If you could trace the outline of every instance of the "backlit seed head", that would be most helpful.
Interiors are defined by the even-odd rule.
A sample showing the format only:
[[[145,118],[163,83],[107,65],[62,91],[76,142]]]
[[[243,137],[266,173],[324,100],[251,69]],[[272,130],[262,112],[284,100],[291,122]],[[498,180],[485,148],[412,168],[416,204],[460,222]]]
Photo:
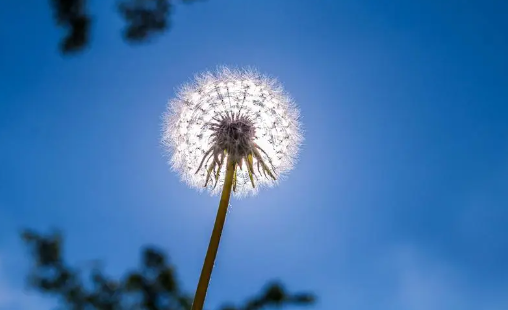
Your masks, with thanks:
[[[225,178],[226,162],[229,157],[236,162],[233,189],[235,196],[242,196],[256,193],[259,187],[273,185],[293,167],[297,156],[302,139],[298,109],[276,80],[265,77],[252,70],[232,70],[223,68],[213,73],[208,72],[197,76],[193,82],[182,87],[175,98],[169,102],[167,111],[164,115],[163,142],[170,155],[172,168],[178,172],[184,181],[193,187],[206,188],[214,195],[220,191]]]

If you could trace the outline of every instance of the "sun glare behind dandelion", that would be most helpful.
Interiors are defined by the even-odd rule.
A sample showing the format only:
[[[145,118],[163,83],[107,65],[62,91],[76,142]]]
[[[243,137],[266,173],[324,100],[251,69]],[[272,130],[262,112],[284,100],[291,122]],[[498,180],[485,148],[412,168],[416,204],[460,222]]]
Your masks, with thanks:
[[[164,116],[163,142],[170,154],[172,168],[179,173],[184,181],[194,188],[207,189],[213,194],[220,193],[225,177],[225,164],[227,158],[232,157],[237,164],[233,184],[234,196],[254,195],[260,187],[273,185],[293,167],[302,139],[298,109],[276,80],[263,76],[252,70],[233,70],[223,68],[214,73],[208,72],[198,75],[193,82],[183,86],[175,98],[169,102],[167,111]]]

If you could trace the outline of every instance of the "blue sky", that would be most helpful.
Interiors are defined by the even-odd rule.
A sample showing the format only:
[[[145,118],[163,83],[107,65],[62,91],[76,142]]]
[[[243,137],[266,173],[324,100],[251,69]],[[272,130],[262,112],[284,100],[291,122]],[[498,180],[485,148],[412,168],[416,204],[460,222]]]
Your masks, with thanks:
[[[160,144],[161,115],[177,87],[198,72],[221,65],[252,66],[279,79],[298,104],[302,113],[306,139],[296,169],[275,189],[265,190],[253,199],[233,200],[207,299],[210,309],[224,301],[240,301],[256,292],[270,279],[280,279],[292,290],[313,290],[320,299],[314,309],[326,310],[345,309],[434,309],[495,310],[508,308],[508,98],[507,23],[503,18],[508,9],[505,1],[393,1],[355,0],[335,1],[210,0],[176,7],[172,30],[148,45],[132,48],[120,40],[121,21],[115,14],[112,1],[91,1],[91,11],[95,18],[92,47],[78,57],[62,58],[56,51],[60,34],[53,24],[47,3],[43,0],[28,11],[20,0],[0,3],[0,264],[0,310],[49,310],[51,301],[24,296],[22,279],[27,266],[17,232],[26,226],[46,231],[54,226],[66,232],[68,260],[78,263],[95,258],[104,259],[109,273],[118,274],[137,263],[139,247],[151,243],[165,248],[179,269],[180,278],[188,292],[195,289],[219,200],[186,187],[167,166]]]

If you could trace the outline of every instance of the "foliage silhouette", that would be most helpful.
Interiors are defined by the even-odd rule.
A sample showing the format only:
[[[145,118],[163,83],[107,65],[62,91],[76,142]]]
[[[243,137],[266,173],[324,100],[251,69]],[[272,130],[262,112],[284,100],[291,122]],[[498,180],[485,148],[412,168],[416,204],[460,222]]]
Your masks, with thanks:
[[[126,22],[126,26],[123,32],[123,36],[128,42],[135,43],[145,42],[168,28],[170,24],[169,20],[169,16],[173,9],[175,0],[120,0],[117,4],[117,8],[120,15]],[[87,0],[49,0],[54,13],[54,18],[58,26],[66,30],[66,34],[60,43],[60,49],[63,54],[69,54],[82,51],[89,44],[92,18],[88,10],[88,5]],[[193,2],[197,0],[182,0],[179,2],[188,3]]]
[[[45,235],[32,231],[25,231],[21,235],[31,254],[32,260],[32,267],[28,276],[29,287],[41,293],[58,298],[62,307],[59,309],[72,310],[186,310],[191,309],[192,297],[182,291],[177,281],[175,268],[169,262],[163,252],[152,247],[147,247],[142,250],[141,261],[139,269],[127,272],[121,279],[114,279],[105,275],[97,264],[87,273],[66,263],[63,257],[63,240],[61,234],[55,233]],[[243,305],[237,306],[230,305],[224,306],[220,310],[259,310],[272,306],[301,305],[310,305],[315,301],[314,296],[308,293],[289,294],[280,283],[273,282],[268,285],[262,293],[246,301]],[[82,275],[88,273],[88,278]]]

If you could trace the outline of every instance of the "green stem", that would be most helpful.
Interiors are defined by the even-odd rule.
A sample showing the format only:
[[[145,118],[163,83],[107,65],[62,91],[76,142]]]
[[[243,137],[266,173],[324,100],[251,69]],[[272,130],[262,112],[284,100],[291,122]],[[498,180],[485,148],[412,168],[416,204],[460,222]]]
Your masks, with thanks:
[[[203,308],[207,291],[219,245],[221,236],[225,221],[230,198],[233,180],[236,164],[228,155],[227,165],[224,184],[217,214],[214,226],[200,276],[191,310],[202,310]]]

